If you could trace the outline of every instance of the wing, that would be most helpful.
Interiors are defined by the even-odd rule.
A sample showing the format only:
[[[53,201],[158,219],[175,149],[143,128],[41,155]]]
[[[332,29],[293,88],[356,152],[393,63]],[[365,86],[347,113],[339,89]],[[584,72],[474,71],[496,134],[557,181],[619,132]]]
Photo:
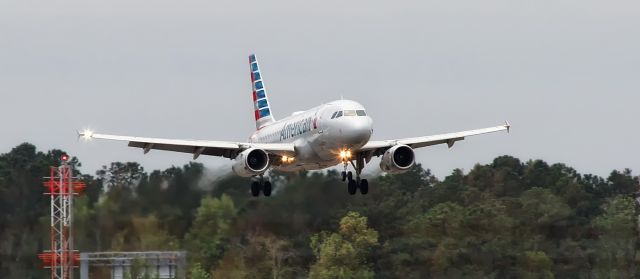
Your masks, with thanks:
[[[399,144],[407,145],[415,149],[416,148],[446,143],[451,148],[455,142],[465,139],[465,137],[501,131],[509,131],[511,126],[508,121],[503,125],[480,129],[429,136],[408,138],[391,140],[375,141],[370,141],[358,150],[362,152],[368,152],[372,156],[380,156],[388,149],[393,146]]]
[[[194,160],[203,155],[218,156],[233,159],[241,152],[249,148],[257,148],[262,149],[271,154],[282,156],[285,155],[290,156],[295,154],[294,145],[291,143],[250,143],[219,141],[193,140],[167,139],[124,136],[99,134],[88,131],[78,132],[78,136],[88,140],[93,139],[100,139],[120,141],[127,141],[130,147],[142,148],[145,154],[152,150],[160,150],[187,153],[193,154]]]

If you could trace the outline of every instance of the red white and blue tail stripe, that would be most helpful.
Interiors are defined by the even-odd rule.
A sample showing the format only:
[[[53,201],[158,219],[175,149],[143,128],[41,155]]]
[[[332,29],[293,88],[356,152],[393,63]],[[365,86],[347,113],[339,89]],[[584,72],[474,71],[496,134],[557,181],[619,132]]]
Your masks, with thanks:
[[[255,54],[251,54],[249,57],[251,75],[252,89],[253,93],[254,111],[255,118],[256,122],[256,129],[259,129],[268,124],[275,121],[271,113],[271,109],[269,103],[266,91],[259,66]]]

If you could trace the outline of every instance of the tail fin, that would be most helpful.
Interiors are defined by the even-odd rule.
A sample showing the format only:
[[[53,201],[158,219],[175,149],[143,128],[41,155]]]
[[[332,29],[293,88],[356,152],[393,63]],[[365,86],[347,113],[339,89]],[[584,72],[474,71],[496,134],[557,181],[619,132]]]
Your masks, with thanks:
[[[254,107],[254,111],[256,122],[256,129],[259,129],[266,125],[275,121],[275,120],[271,114],[271,111],[266,91],[258,64],[255,54],[251,54],[249,57],[251,76],[253,95]]]

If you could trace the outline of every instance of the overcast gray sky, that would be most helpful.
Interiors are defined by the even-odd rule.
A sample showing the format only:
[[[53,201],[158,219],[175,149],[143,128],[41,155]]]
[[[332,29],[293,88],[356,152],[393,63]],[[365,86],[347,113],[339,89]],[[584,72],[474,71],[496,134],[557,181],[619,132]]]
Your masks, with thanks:
[[[91,127],[98,132],[155,137],[231,140],[245,140],[254,129],[247,58],[252,51],[258,54],[276,118],[342,97],[362,102],[374,120],[374,139],[406,137],[492,126],[508,120],[514,125],[511,134],[496,134],[467,138],[450,150],[443,146],[420,149],[417,159],[441,178],[457,167],[469,170],[476,162],[486,163],[503,154],[569,164],[581,172],[607,175],[611,170],[627,167],[638,170],[640,134],[637,123],[640,97],[640,1],[541,0],[531,1],[326,1],[131,1],[66,1],[0,0],[0,153],[26,141],[33,143],[40,149],[62,148],[85,163],[82,171],[90,173],[112,161],[140,161],[147,170],[189,163],[190,155],[154,151],[147,155],[120,142],[78,142],[74,130]],[[211,167],[230,163],[228,159],[202,157],[198,160]]]

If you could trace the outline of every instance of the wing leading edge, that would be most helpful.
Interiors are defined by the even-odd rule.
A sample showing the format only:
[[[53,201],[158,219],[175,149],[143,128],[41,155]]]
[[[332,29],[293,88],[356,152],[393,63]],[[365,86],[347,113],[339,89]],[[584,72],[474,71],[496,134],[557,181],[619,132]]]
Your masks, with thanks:
[[[501,131],[505,131],[509,132],[511,126],[508,121],[504,124],[499,126],[485,128],[444,134],[420,137],[398,139],[377,141],[370,141],[362,147],[361,147],[359,151],[366,152],[371,152],[371,156],[378,156],[383,154],[390,147],[400,144],[407,145],[415,149],[423,147],[446,143],[450,147],[452,147],[456,141],[464,140],[465,137]]]
[[[127,141],[129,146],[143,149],[145,154],[152,150],[160,150],[187,153],[193,154],[193,158],[196,159],[201,155],[206,155],[223,157],[233,159],[241,152],[250,148],[257,148],[262,149],[271,154],[283,156],[284,155],[290,156],[295,153],[294,145],[289,143],[249,143],[221,141],[191,140],[151,138],[126,136],[98,134],[88,131],[78,133],[79,137],[86,139],[100,139],[120,141]]]

